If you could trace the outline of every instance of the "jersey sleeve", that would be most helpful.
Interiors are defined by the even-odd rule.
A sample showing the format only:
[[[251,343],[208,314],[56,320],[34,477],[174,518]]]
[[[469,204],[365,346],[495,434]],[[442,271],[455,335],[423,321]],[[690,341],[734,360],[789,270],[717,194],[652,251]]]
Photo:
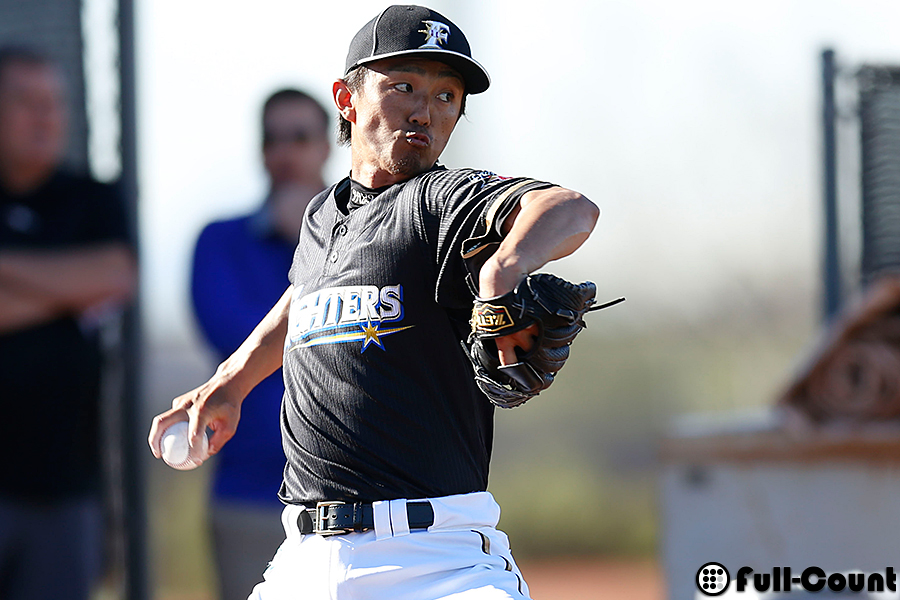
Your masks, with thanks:
[[[433,249],[437,270],[435,298],[439,304],[451,309],[470,309],[473,297],[466,280],[469,274],[476,277],[483,263],[495,250],[503,238],[503,227],[506,220],[516,207],[521,197],[529,191],[553,187],[553,184],[528,178],[505,178],[490,172],[462,170],[440,172],[424,180],[424,195],[423,218],[425,232]]]

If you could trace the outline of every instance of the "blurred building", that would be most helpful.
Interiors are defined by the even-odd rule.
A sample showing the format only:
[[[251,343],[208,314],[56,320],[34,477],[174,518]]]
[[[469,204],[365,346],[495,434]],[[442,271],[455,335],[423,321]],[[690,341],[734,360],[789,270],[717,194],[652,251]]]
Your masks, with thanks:
[[[835,103],[834,78],[841,76],[829,52],[825,52],[824,137],[826,216],[825,282],[827,319],[782,396],[773,400],[771,408],[753,415],[729,415],[713,421],[709,416],[680,419],[663,442],[662,505],[662,549],[670,600],[683,600],[717,594],[703,590],[703,565],[716,562],[733,581],[724,598],[734,592],[739,571],[748,566],[756,574],[770,574],[769,590],[774,598],[811,566],[835,577],[835,588],[850,571],[884,574],[886,590],[891,591],[889,569],[900,569],[900,538],[894,525],[900,509],[900,229],[900,68],[872,66],[843,70],[844,83],[853,84],[853,102],[843,108]],[[851,301],[839,302],[840,267],[836,196],[838,172],[834,128],[839,117],[853,123],[857,131],[860,240],[860,258]],[[829,590],[824,592],[868,598],[867,591]],[[792,576],[776,583],[789,566]]]

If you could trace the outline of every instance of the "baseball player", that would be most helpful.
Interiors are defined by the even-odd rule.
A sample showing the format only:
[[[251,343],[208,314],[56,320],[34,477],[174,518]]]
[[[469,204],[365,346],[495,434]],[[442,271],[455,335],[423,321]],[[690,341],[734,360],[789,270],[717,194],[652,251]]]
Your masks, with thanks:
[[[490,85],[487,71],[473,59],[464,33],[444,15],[420,6],[390,6],[365,25],[351,41],[344,77],[333,84],[333,98],[340,115],[340,137],[352,150],[351,175],[315,197],[308,206],[284,295],[239,349],[202,386],[174,400],[172,409],[154,418],[148,442],[158,458],[160,433],[177,421],[190,420],[191,445],[199,448],[204,428],[211,428],[210,453],[218,451],[236,431],[243,399],[256,384],[282,365],[286,389],[281,411],[282,440],[287,460],[280,494],[286,538],[250,598],[374,599],[529,598],[528,590],[511,555],[506,535],[496,529],[500,509],[487,489],[494,405],[516,406],[551,384],[593,299],[593,283],[577,286],[546,275],[529,276],[547,262],[570,254],[586,240],[600,213],[582,194],[529,178],[505,178],[486,171],[445,168],[436,163],[463,111],[467,95],[484,92]],[[536,509],[534,518],[548,518],[544,510]]]

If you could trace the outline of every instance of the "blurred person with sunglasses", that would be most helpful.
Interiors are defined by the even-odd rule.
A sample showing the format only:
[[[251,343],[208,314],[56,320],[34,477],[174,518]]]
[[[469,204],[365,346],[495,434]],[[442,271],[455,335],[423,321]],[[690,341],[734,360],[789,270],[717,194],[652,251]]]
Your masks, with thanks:
[[[272,94],[264,104],[262,118],[262,153],[270,190],[259,209],[248,215],[211,223],[204,228],[196,244],[193,264],[192,287],[193,307],[202,332],[220,361],[232,354],[283,293],[306,207],[312,197],[326,187],[321,173],[330,151],[328,137],[329,115],[319,103],[303,91],[285,88]],[[245,599],[248,590],[261,580],[259,564],[265,564],[285,537],[280,519],[283,506],[276,498],[282,479],[285,460],[280,437],[279,410],[284,388],[280,369],[258,385],[250,395],[241,416],[241,430],[218,455],[211,490],[210,523],[222,600]]]

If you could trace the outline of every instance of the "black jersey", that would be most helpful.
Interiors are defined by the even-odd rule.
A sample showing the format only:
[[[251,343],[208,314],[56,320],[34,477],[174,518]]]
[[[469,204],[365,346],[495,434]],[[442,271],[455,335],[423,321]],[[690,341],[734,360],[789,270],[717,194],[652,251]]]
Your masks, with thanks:
[[[505,179],[485,171],[451,170],[439,167],[377,192],[363,202],[349,202],[351,182],[347,178],[311,200],[289,276],[294,288],[284,355],[285,394],[281,422],[287,464],[280,498],[287,503],[306,503],[324,500],[373,500],[432,497],[486,490],[493,431],[493,407],[474,384],[471,366],[460,343],[467,331],[473,296],[465,281],[468,270],[477,270],[480,251],[500,242],[502,222],[524,193],[552,185],[528,179]]]

